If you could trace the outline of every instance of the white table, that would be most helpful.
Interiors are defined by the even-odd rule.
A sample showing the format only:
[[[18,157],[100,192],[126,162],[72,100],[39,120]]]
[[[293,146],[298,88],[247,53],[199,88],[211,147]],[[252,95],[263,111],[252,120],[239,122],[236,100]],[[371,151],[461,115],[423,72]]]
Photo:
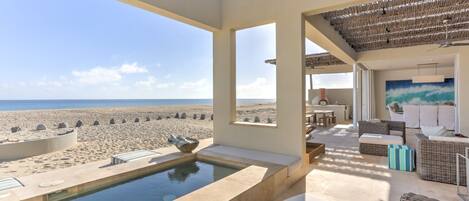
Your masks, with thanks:
[[[335,116],[336,114],[337,122],[340,123],[346,123],[349,119],[350,114],[351,110],[351,107],[347,105],[328,105],[324,106],[318,105],[311,105],[313,106],[308,106],[308,111],[313,112],[311,111],[318,110],[329,110],[334,111]]]

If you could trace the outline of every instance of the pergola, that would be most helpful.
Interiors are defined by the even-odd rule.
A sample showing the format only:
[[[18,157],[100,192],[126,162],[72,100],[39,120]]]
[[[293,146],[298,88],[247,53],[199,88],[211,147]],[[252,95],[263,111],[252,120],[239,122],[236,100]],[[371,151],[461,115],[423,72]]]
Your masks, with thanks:
[[[305,56],[305,69],[316,70],[314,69],[323,68],[333,68],[338,66],[339,65],[346,65],[346,63],[331,54],[326,52],[327,53],[323,53],[309,54]],[[309,85],[310,89],[313,89],[313,71],[310,71],[310,73],[304,73],[308,75],[309,75]],[[269,64],[276,65],[277,61],[276,59],[269,59],[264,62]],[[326,69],[327,72],[331,69]],[[342,70],[344,69],[339,69]]]
[[[444,22],[447,19],[448,35],[449,41],[460,41],[469,39],[469,1],[465,0],[381,0],[376,2],[357,5],[343,9],[320,14],[345,40],[355,51],[359,52],[371,50],[390,48],[405,47],[419,45],[439,43],[444,41],[446,36],[446,28]]]
[[[305,56],[305,67],[308,68],[314,69],[316,67],[321,66],[340,65],[344,64],[346,63],[342,61],[329,53],[319,53],[317,54],[310,54]],[[265,63],[267,63],[275,65],[276,63],[276,59],[270,59],[265,61]]]

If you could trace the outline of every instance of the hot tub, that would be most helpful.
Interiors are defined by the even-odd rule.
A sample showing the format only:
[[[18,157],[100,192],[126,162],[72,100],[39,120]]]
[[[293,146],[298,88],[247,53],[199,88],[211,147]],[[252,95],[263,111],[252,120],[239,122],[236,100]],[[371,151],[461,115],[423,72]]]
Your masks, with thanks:
[[[77,196],[66,199],[66,200],[85,201],[97,200],[102,201],[120,200],[121,201],[132,201],[136,200],[143,201],[166,201],[173,200],[232,174],[240,170],[238,167],[232,167],[211,162],[201,161],[189,161],[164,170],[128,181],[110,186],[107,186],[92,192],[86,192],[82,193]],[[61,200],[52,196],[51,195],[50,200]]]

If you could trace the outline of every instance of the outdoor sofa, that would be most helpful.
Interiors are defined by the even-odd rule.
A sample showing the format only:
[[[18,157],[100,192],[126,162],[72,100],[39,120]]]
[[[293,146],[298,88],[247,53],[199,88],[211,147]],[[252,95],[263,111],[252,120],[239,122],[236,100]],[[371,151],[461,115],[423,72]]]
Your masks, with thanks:
[[[465,149],[469,147],[469,143],[465,142],[441,141],[435,140],[431,140],[423,134],[416,134],[417,139],[416,152],[417,156],[416,160],[417,164],[417,174],[421,179],[452,184],[457,184],[456,171],[456,154],[465,155]],[[460,185],[466,185],[466,165],[465,160],[460,160]]]
[[[387,156],[388,146],[390,144],[406,144],[406,129],[405,122],[393,121],[381,121],[377,122],[365,121],[359,121],[359,149],[360,153],[381,156]],[[399,131],[401,134],[401,136],[391,135],[391,131]]]

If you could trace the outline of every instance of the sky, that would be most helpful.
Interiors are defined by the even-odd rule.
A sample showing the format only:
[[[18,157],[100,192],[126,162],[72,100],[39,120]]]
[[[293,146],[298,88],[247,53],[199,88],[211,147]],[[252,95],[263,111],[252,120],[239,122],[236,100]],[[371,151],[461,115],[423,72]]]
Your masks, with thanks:
[[[113,0],[86,0],[74,1],[52,0],[35,1],[15,0],[1,0],[0,8],[0,100],[25,99],[142,99],[175,98],[212,98],[212,34],[204,30]],[[245,30],[237,31],[237,86],[238,98],[275,98],[275,67],[264,63],[264,59],[275,58],[275,23]],[[308,40],[306,53],[323,52],[323,50]]]

